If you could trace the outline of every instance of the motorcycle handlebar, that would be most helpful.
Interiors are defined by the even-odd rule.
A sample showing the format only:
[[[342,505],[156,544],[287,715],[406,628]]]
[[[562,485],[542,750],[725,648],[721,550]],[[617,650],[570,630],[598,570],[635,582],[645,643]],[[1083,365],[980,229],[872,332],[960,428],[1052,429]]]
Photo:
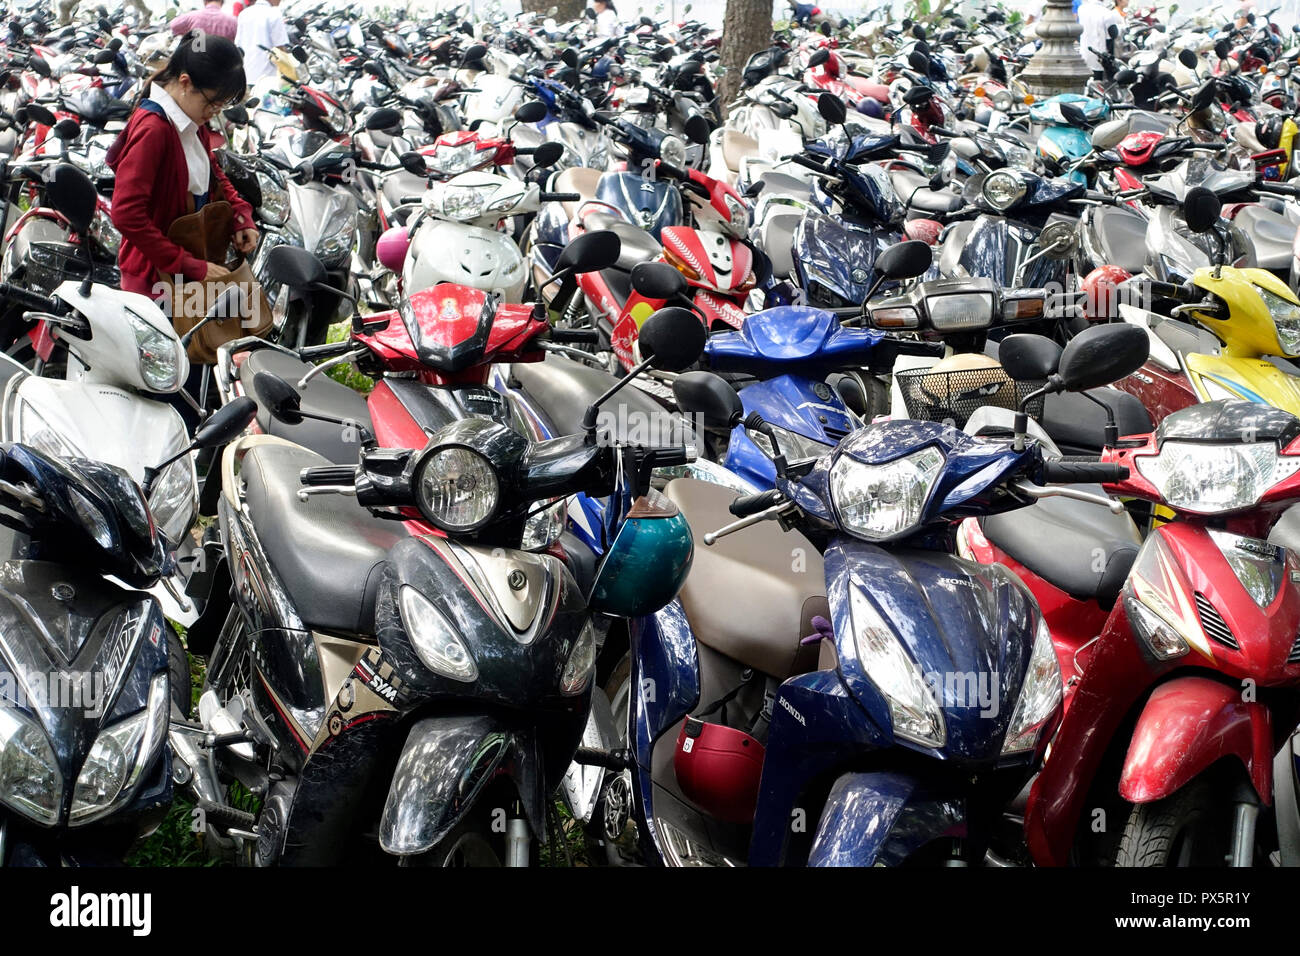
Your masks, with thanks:
[[[559,329],[553,328],[550,333],[550,339],[556,343],[599,344],[599,333],[593,329]]]
[[[310,362],[324,358],[329,358],[346,353],[353,348],[353,343],[344,341],[300,348],[297,353],[301,361]]]
[[[824,174],[828,172],[827,168],[822,164],[812,159],[801,154],[797,154],[790,157],[791,161],[804,167]]]
[[[565,192],[541,192],[538,199],[542,202],[576,202],[581,200],[581,194]]]
[[[68,306],[56,297],[50,296],[19,287],[7,282],[0,282],[0,298],[8,300],[20,306],[25,310],[49,313],[58,315],[65,314],[68,310]]]
[[[777,489],[770,489],[756,494],[743,495],[735,499],[729,506],[729,510],[733,515],[743,518],[763,511],[780,502],[783,498]]]
[[[1126,480],[1130,473],[1128,467],[1094,460],[1073,461],[1061,460],[1048,460],[1043,463],[1043,483],[1069,483],[1076,484],[1097,483],[1101,484],[1114,483]]]
[[[301,485],[307,486],[338,485],[350,485],[354,483],[356,478],[356,470],[354,466],[334,465],[319,466],[302,469],[299,476]]]
[[[1278,184],[1266,182],[1261,182],[1257,184],[1257,188],[1262,192],[1291,196],[1300,196],[1300,188],[1283,184]]]

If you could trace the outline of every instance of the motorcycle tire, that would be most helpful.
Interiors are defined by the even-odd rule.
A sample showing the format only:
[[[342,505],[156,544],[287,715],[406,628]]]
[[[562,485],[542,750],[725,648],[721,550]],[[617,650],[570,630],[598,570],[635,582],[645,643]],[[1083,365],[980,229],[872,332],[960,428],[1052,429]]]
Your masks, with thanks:
[[[167,644],[169,667],[169,679],[173,705],[184,719],[188,719],[192,709],[192,695],[191,672],[188,654],[180,635],[173,627],[169,632]]]
[[[477,867],[500,867],[504,865],[506,849],[504,835],[493,832],[491,818],[485,813],[472,813],[451,830],[436,847],[425,853],[402,859],[401,865],[438,868]]]
[[[1127,821],[1114,864],[1121,867],[1225,866],[1231,838],[1229,805],[1207,779],[1199,779],[1164,799],[1133,806]]]

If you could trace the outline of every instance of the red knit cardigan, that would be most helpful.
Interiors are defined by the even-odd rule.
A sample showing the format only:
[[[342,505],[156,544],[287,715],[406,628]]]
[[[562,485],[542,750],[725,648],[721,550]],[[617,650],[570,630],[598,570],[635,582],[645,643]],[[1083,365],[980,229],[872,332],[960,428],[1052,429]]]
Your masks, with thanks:
[[[138,108],[108,152],[107,161],[115,175],[110,217],[122,237],[118,258],[123,290],[151,294],[157,278],[156,270],[168,275],[183,274],[187,280],[201,280],[206,273],[207,264],[165,237],[173,221],[189,212],[188,168],[179,135],[167,117]],[[205,125],[198,132],[208,151],[216,187],[209,200],[228,199],[233,209],[232,233],[255,225],[251,206],[239,195],[210,154],[222,141],[222,136]]]

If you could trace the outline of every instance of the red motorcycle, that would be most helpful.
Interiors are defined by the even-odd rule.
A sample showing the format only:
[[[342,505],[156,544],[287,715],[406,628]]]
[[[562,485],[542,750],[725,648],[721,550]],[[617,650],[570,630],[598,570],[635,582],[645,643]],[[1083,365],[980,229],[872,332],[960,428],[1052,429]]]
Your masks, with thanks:
[[[1278,409],[1253,403],[1219,401],[1174,413],[1152,434],[1113,442],[1101,459],[1127,469],[1127,479],[1103,486],[1108,493],[1161,504],[1177,515],[1140,541],[1131,521],[1093,505],[1058,497],[1019,512],[1013,522],[991,517],[962,527],[961,547],[973,560],[1005,564],[1029,586],[1043,610],[1066,678],[1066,714],[1027,800],[1024,829],[1031,856],[1040,866],[1107,860],[1126,866],[1266,863],[1269,828],[1256,822],[1273,811],[1273,758],[1287,741],[1300,713],[1300,553],[1299,516],[1278,517],[1300,500],[1300,420]]]

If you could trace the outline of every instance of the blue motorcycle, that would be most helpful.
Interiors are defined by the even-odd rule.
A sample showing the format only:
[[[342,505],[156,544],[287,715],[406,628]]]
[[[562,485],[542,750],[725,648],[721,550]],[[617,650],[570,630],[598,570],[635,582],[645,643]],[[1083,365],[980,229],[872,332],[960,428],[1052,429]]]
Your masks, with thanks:
[[[625,729],[625,748],[579,751],[577,761],[611,770],[602,801],[609,857],[667,865],[858,865],[1006,863],[1021,846],[1020,828],[1003,816],[1038,764],[1061,713],[1061,674],[1047,627],[1034,600],[1012,575],[956,557],[952,529],[967,516],[1005,512],[1057,494],[1118,506],[1117,502],[1052,483],[1115,481],[1126,468],[1048,459],[1038,443],[1025,440],[1029,417],[1020,413],[1011,438],[977,438],[939,423],[888,421],[857,430],[831,454],[815,459],[776,458],[776,488],[741,498],[717,485],[683,478],[663,490],[703,543],[677,599],[659,612],[630,622],[628,657],[605,684],[613,715]],[[1043,337],[1025,335],[1003,344],[1004,361],[1019,377],[1051,379],[1045,389],[1089,389],[1127,375],[1144,361],[1147,345],[1123,326],[1100,326],[1083,332],[1064,350]],[[691,371],[676,381],[685,409],[732,427],[745,417],[737,392],[715,374]],[[746,421],[783,451],[779,437],[759,416]],[[742,601],[721,601],[744,587]]]

